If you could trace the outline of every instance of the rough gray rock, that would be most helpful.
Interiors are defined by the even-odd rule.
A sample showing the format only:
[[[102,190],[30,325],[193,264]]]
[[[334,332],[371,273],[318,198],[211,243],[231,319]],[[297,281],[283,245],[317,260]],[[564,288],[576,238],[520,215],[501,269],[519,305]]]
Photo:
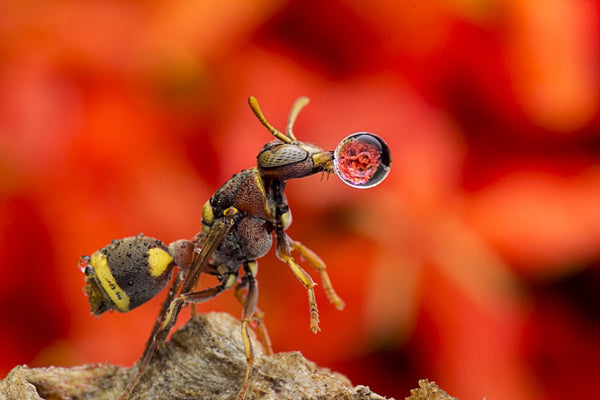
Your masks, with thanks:
[[[235,399],[244,379],[246,364],[241,338],[239,321],[227,314],[221,313],[198,314],[173,335],[170,341],[160,348],[134,390],[131,399],[170,399],[174,400],[193,399],[220,400]],[[252,334],[256,359],[246,399],[285,399],[386,400],[363,386],[353,386],[345,376],[317,366],[297,352],[283,353],[267,356]],[[63,399],[100,400],[116,399],[138,367],[127,368],[104,364],[93,364],[69,368],[52,367],[31,369],[26,366],[16,366],[0,384],[0,399],[15,400]]]

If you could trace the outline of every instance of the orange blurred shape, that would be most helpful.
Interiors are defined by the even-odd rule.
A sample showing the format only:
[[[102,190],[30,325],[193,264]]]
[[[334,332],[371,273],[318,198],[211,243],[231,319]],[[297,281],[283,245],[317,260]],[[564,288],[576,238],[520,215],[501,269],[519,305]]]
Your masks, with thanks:
[[[508,3],[509,22],[508,27],[507,58],[508,68],[512,73],[514,88],[517,98],[528,117],[538,125],[557,132],[568,132],[579,128],[587,123],[597,113],[600,94],[600,76],[598,72],[598,23],[593,2],[561,0],[534,0],[526,1],[514,0]]]
[[[485,398],[524,400],[540,398],[540,389],[533,378],[533,374],[520,350],[522,324],[527,314],[524,307],[515,307],[514,299],[494,303],[475,301],[460,288],[447,279],[437,268],[426,268],[424,275],[424,283],[428,289],[422,298],[422,313],[421,322],[416,334],[423,345],[423,363],[429,365],[433,375],[447,391],[459,397],[472,399]]]
[[[600,208],[598,204],[600,197],[600,168],[591,166],[574,177],[566,178],[541,171],[524,170],[507,174],[499,181],[474,195],[471,210],[474,222],[481,234],[520,268],[534,274],[557,274],[576,267],[587,259],[597,256],[600,245]]]

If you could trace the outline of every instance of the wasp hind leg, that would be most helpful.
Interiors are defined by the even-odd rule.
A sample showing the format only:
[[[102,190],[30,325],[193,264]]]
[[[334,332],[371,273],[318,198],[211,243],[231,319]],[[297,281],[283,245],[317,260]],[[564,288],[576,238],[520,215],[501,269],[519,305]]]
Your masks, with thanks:
[[[152,357],[157,348],[166,341],[168,335],[175,323],[182,307],[190,303],[201,303],[215,297],[228,288],[223,284],[197,292],[187,293],[180,295],[170,302],[170,305],[158,329],[155,329],[152,338],[147,344],[144,352],[138,363],[138,370],[118,400],[123,400],[128,399],[137,383],[149,364]]]
[[[246,372],[243,384],[235,400],[243,400],[245,397],[247,392],[252,371],[252,367],[255,359],[251,340],[249,334],[248,326],[254,315],[256,309],[258,294],[258,287],[254,276],[256,269],[256,262],[244,262],[244,268],[245,274],[244,279],[247,283],[243,285],[247,287],[247,292],[243,301],[242,320],[241,335],[247,361]],[[238,289],[236,286],[236,292]]]
[[[180,288],[184,280],[185,275],[185,271],[179,271],[174,277],[168,293],[162,305],[150,335],[146,343],[144,351],[138,363],[138,368],[136,373],[130,381],[124,391],[119,398],[119,400],[124,400],[128,398],[145,370],[156,348],[155,337],[157,333],[163,325],[167,310],[172,302],[176,294]]]

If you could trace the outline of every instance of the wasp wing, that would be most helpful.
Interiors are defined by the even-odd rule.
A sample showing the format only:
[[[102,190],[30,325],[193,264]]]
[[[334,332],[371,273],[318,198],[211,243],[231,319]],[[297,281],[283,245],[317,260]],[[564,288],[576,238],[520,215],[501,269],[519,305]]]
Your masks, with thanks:
[[[180,291],[180,294],[188,293],[193,290],[198,280],[200,274],[209,261],[211,256],[221,243],[232,227],[235,222],[233,216],[234,213],[227,213],[229,209],[225,211],[225,217],[217,220],[208,232],[201,237],[200,244],[200,250],[198,255],[192,264]]]

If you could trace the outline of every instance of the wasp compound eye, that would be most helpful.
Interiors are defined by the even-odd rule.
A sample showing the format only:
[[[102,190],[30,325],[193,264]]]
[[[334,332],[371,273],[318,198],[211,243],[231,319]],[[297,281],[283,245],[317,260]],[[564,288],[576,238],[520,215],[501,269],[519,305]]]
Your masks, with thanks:
[[[339,143],[334,153],[334,168],[335,172],[344,183],[356,188],[369,188],[375,186],[383,181],[387,176],[390,170],[391,162],[391,155],[388,146],[381,138],[371,133],[365,132],[358,132],[348,136]]]

